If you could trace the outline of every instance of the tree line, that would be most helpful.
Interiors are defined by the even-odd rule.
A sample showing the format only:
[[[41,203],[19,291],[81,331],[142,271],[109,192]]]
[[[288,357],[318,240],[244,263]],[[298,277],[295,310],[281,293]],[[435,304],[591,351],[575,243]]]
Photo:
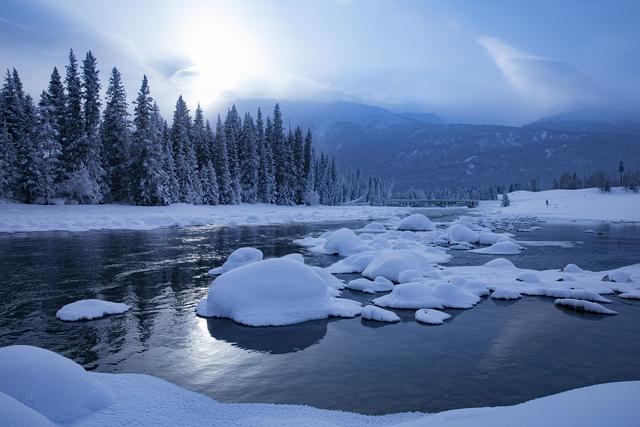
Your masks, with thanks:
[[[391,183],[376,176],[364,177],[360,170],[339,170],[334,156],[314,151],[311,130],[285,129],[279,104],[275,105],[272,116],[264,117],[259,108],[255,117],[247,112],[242,118],[234,104],[223,119],[219,115],[213,124],[206,120],[202,109],[198,104],[193,117],[182,96],[178,98],[170,125],[162,116],[159,107],[152,97],[147,76],[143,77],[131,114],[121,74],[115,66],[110,72],[103,111],[97,60],[89,50],[80,65],[71,49],[64,79],[54,66],[47,89],[43,91],[37,104],[24,90],[17,69],[8,70],[0,94],[0,197],[26,203],[52,203],[59,199],[74,203],[122,203],[140,205],[165,205],[178,202],[196,204],[272,203],[282,205],[356,203],[382,205],[390,195]]]

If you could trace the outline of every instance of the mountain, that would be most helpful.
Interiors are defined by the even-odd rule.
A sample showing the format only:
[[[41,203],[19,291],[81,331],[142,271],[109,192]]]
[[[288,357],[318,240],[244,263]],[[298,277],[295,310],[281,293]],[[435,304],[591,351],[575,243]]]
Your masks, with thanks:
[[[405,112],[400,114],[400,116],[408,118],[429,124],[445,124],[445,121],[435,113],[421,113],[409,112]]]
[[[383,108],[351,102],[320,103],[315,102],[279,101],[285,117],[285,123],[312,129],[317,148],[335,153],[342,167],[360,167],[365,174],[374,174],[394,179],[396,191],[413,186],[425,188],[448,187],[463,185],[525,183],[536,176],[543,185],[550,185],[553,178],[568,170],[584,173],[600,170],[615,172],[620,159],[624,159],[628,169],[640,168],[640,134],[633,120],[621,121],[591,120],[596,125],[588,126],[589,120],[566,120],[561,116],[519,127],[492,125],[454,124],[440,123],[435,114],[415,113],[395,113]],[[271,98],[235,101],[238,111],[256,111],[259,105],[265,115],[270,115],[276,101]]]
[[[636,133],[640,134],[640,113],[610,109],[599,107],[593,107],[584,106],[572,109],[550,116],[542,118],[525,126],[531,128],[553,130],[561,130],[573,132],[604,133]]]

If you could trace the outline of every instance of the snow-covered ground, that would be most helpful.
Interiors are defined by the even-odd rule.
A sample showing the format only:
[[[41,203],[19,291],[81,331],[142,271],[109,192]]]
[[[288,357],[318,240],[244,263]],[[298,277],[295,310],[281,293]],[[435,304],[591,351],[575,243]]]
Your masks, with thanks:
[[[604,221],[640,222],[640,194],[628,192],[621,188],[613,188],[610,193],[603,193],[598,189],[592,188],[590,189],[568,190],[550,190],[538,192],[519,191],[508,194],[512,204],[507,207],[501,207],[499,201],[486,201],[480,202],[479,210],[491,215],[526,216],[546,219]],[[549,206],[545,205],[548,199]]]
[[[392,207],[348,206],[302,206],[242,205],[197,206],[185,204],[152,207],[119,205],[31,205],[7,203],[0,203],[0,232],[56,231],[80,231],[106,229],[146,230],[176,226],[221,225],[261,225],[334,221],[345,221],[387,218],[408,212],[408,208]]]
[[[379,416],[368,416],[346,412],[315,409],[307,406],[260,404],[233,404],[219,403],[209,398],[148,375],[90,373],[74,362],[50,351],[30,346],[8,346],[0,349],[0,420],[6,426],[139,426],[181,425],[186,427],[201,426],[435,426],[443,427],[464,426],[560,426],[577,425],[583,427],[608,425],[625,427],[638,425],[637,407],[640,403],[640,381],[610,383],[577,389],[511,406],[487,408],[457,409],[436,414],[408,413]]]

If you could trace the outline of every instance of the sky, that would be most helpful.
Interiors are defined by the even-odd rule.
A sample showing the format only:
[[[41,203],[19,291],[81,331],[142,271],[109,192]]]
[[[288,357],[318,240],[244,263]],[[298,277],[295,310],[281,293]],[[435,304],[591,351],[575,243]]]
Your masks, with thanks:
[[[240,98],[270,98],[318,101],[344,100],[377,105],[396,111],[434,112],[450,122],[520,124],[575,107],[593,106],[626,111],[640,111],[640,1],[541,0],[531,1],[484,0],[480,1],[300,0],[206,1],[96,0],[2,0],[0,11],[0,67],[18,69],[27,91],[36,97],[46,86],[53,66],[63,69],[70,47],[81,57],[90,49],[98,59],[105,88],[108,73],[114,65],[122,71],[130,101],[136,96],[143,73],[149,77],[152,94],[166,116],[171,112],[180,93],[192,109],[199,102],[206,111]]]

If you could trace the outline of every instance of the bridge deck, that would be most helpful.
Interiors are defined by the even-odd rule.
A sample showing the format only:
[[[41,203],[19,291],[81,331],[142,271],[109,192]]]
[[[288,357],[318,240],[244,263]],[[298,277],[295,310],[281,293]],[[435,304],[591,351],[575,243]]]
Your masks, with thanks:
[[[436,207],[465,206],[471,208],[477,207],[479,201],[475,200],[450,200],[418,199],[388,199],[387,204],[389,206],[399,206],[422,207]]]

